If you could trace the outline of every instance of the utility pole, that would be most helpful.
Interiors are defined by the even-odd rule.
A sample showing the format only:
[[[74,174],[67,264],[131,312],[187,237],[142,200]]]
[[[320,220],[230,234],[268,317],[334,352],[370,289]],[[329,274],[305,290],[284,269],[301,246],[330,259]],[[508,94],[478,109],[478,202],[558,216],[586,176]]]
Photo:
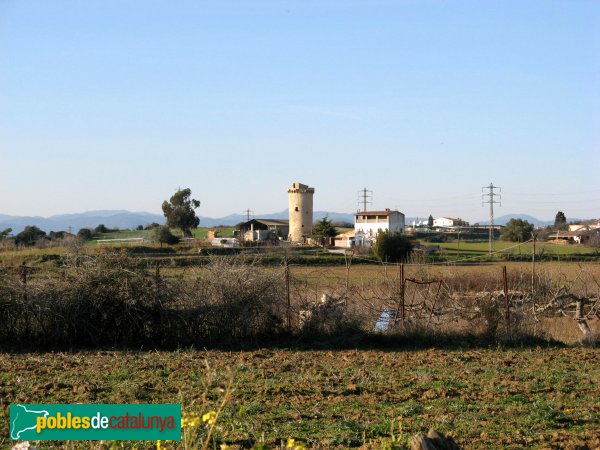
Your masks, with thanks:
[[[246,215],[247,221],[250,221],[250,215],[252,214],[254,217],[254,211],[247,209],[246,210],[242,212]]]
[[[487,202],[490,206],[490,214],[489,237],[489,254],[491,255],[494,249],[493,245],[494,235],[493,237],[494,229],[494,204],[499,204],[501,207],[501,202],[494,199],[496,197],[498,197],[500,201],[502,196],[494,191],[496,189],[501,192],[501,188],[490,183],[490,185],[482,188],[482,190],[488,190],[490,192],[482,194],[482,206]],[[487,201],[483,199],[490,197]]]
[[[536,237],[535,230],[532,234],[533,243],[532,260],[532,271],[531,280],[532,298],[534,297],[535,291],[535,264],[536,244]]]
[[[364,188],[358,191],[358,204],[363,206],[362,212],[367,211],[367,204],[372,204],[373,192],[374,191],[368,190]]]

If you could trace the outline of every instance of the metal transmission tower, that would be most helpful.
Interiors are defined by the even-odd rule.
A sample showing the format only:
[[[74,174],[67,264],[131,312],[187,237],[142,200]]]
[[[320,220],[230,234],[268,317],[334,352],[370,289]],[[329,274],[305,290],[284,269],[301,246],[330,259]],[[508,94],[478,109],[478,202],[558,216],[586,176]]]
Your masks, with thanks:
[[[490,183],[489,186],[482,187],[482,191],[487,189],[490,192],[482,194],[482,206],[487,202],[490,206],[490,214],[489,237],[489,254],[491,255],[494,249],[493,246],[494,220],[494,204],[499,204],[501,207],[501,202],[494,199],[497,196],[501,201],[501,194],[494,192],[495,188],[501,192],[501,188]],[[485,199],[486,197],[490,198],[486,201]]]
[[[254,211],[248,209],[244,211],[243,212],[246,216],[247,221],[250,221],[250,215],[254,216]]]
[[[363,208],[362,211],[367,211],[367,204],[372,204],[373,192],[374,191],[368,190],[364,188],[358,191],[358,201],[359,207],[361,204]]]

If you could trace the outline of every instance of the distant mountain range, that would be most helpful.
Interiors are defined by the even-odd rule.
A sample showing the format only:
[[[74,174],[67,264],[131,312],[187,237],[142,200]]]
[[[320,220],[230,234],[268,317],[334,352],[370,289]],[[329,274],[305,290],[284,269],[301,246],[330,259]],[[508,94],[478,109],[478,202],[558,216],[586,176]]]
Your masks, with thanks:
[[[163,215],[141,212],[133,212],[125,210],[100,210],[80,213],[56,215],[48,217],[34,216],[13,216],[0,214],[0,231],[11,227],[13,234],[19,233],[28,225],[35,226],[47,232],[54,231],[71,231],[75,233],[82,228],[94,228],[100,224],[104,225],[109,228],[128,229],[133,229],[140,225],[148,225],[154,222],[161,224],[166,223]],[[247,216],[240,214],[232,214],[221,218],[213,218],[200,216],[200,226],[204,227],[227,226],[232,226],[247,220]],[[320,211],[316,211],[313,216],[316,221],[326,216],[334,222],[346,222],[353,223],[354,219],[353,214]],[[288,219],[288,213],[287,209],[280,212],[253,216],[257,218]]]
[[[82,228],[94,228],[101,223],[110,228],[117,228],[121,229],[134,228],[140,225],[145,225],[153,222],[164,223],[164,217],[160,215],[143,212],[132,212],[124,210],[101,210],[80,213],[56,215],[48,217],[34,216],[10,216],[0,214],[0,230],[8,228],[13,228],[13,234],[19,233],[26,225],[33,225],[47,232],[52,231],[71,231],[75,233]]]
[[[541,227],[550,226],[554,225],[554,220],[547,221],[543,221],[532,216],[525,214],[507,214],[494,219],[494,225],[505,225],[509,220],[513,218],[525,220],[530,223],[537,227]],[[485,220],[477,222],[481,225],[488,225],[490,220]],[[567,222],[574,222],[580,220],[576,218],[567,218]]]
[[[70,230],[74,233],[83,228],[93,228],[100,224],[104,224],[107,228],[133,229],[140,225],[147,225],[153,222],[163,224],[165,220],[164,216],[145,212],[133,212],[125,210],[100,210],[80,213],[56,215],[48,217],[34,216],[13,216],[0,214],[0,231],[7,228],[13,228],[13,234],[19,233],[26,225],[33,225],[47,232],[52,231]],[[225,226],[232,226],[247,220],[247,216],[240,214],[233,214],[218,218],[213,218],[200,216],[200,226],[206,227]],[[494,219],[495,224],[504,225],[512,218],[519,218],[528,221],[537,227],[552,225],[555,221],[543,221],[531,216],[523,214],[508,214]],[[313,216],[315,221],[327,216],[332,221],[338,223],[354,223],[354,213],[341,213],[325,211],[315,211]],[[288,209],[282,211],[268,214],[257,215],[252,217],[268,219],[288,219]],[[406,217],[406,223],[411,224],[415,218]],[[487,225],[490,221],[479,221],[480,225]],[[577,219],[569,218],[569,222]]]

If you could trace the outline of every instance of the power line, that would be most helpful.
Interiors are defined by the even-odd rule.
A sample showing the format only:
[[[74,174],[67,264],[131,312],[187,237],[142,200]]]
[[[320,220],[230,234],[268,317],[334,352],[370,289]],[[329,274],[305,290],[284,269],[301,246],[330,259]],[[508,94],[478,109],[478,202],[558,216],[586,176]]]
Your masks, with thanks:
[[[512,194],[520,196],[553,196],[551,197],[559,196],[576,195],[600,192],[600,189],[591,189],[593,190],[573,191],[563,191],[554,193],[552,192],[541,192],[537,193],[533,192],[522,192],[514,191],[504,192],[504,194]]]
[[[368,210],[367,209],[367,204],[372,204],[373,192],[372,190],[367,190],[366,187],[358,191],[358,201],[359,207],[362,203],[363,208],[363,212]]]
[[[254,211],[247,209],[242,213],[246,215],[247,222],[250,221],[250,215],[252,214],[253,218],[254,216]]]
[[[501,191],[501,188],[493,185],[491,182],[490,185],[485,187],[482,187],[482,191],[488,188],[489,192],[488,194],[482,193],[482,206],[487,202],[490,206],[490,214],[489,237],[489,254],[491,255],[493,251],[493,242],[494,220],[494,204],[498,204],[501,206],[501,201],[495,201],[493,197],[499,197],[501,200],[501,195],[494,192],[495,188]],[[490,199],[484,202],[484,200],[487,195]]]

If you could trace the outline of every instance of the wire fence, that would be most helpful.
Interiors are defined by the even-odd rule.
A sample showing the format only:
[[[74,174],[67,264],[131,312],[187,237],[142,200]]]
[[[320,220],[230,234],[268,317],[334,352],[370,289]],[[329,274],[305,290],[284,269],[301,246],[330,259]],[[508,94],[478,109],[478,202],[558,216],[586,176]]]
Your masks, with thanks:
[[[435,264],[385,264],[379,273],[364,277],[352,276],[357,269],[348,254],[345,270],[317,267],[307,269],[294,264],[284,255],[280,267],[262,266],[259,255],[252,261],[235,255],[211,258],[210,264],[173,273],[161,265],[161,261],[141,260],[122,253],[109,253],[97,255],[75,254],[64,260],[59,268],[52,270],[21,266],[0,272],[0,342],[39,345],[154,345],[158,346],[205,345],[222,342],[241,342],[297,335],[332,336],[349,326],[363,333],[395,333],[416,332],[436,334],[453,333],[482,336],[488,339],[516,339],[528,335],[542,335],[548,318],[570,317],[585,339],[594,334],[594,327],[600,317],[600,284],[596,271],[583,267],[571,278],[541,270],[508,269],[503,265],[484,272],[438,271]]]

